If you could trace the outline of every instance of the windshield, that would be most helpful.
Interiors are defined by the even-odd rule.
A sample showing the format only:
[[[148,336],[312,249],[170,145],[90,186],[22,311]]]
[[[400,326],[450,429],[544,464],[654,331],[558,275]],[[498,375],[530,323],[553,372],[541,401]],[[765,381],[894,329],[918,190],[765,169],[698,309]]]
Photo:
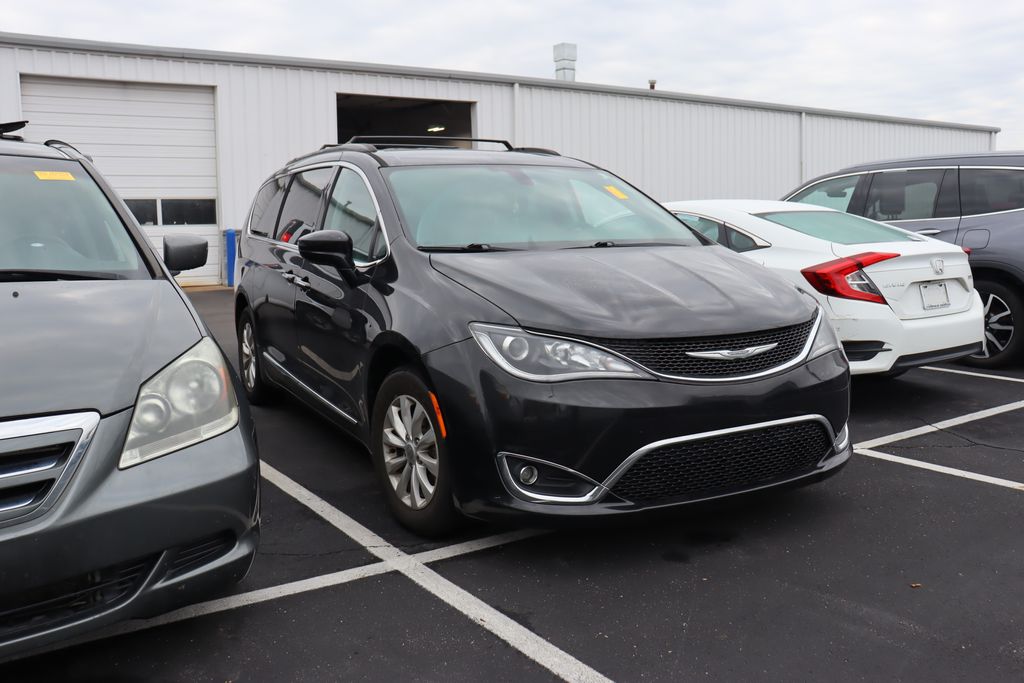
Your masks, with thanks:
[[[849,214],[833,211],[794,211],[792,212],[774,212],[757,214],[759,217],[816,238],[846,245],[882,242],[919,241],[919,239],[901,230],[870,220]]]
[[[26,157],[0,157],[0,276],[34,277],[47,273],[66,279],[144,278],[150,276],[129,234],[106,197],[81,165],[76,162]]]
[[[411,240],[421,248],[480,247],[528,249],[604,246],[661,243],[698,246],[702,244],[689,229],[661,207],[613,175],[595,169],[520,165],[448,165],[391,168],[385,171]]]

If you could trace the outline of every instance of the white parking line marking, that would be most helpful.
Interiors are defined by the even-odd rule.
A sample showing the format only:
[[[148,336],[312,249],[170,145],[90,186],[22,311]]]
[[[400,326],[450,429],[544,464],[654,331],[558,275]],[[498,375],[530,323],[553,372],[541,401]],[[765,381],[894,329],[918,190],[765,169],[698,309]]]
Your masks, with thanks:
[[[854,451],[861,455],[937,472],[1020,491],[1024,491],[1024,483],[999,478],[917,460],[911,459],[863,448],[859,448]]]
[[[537,530],[520,530],[477,539],[414,554],[413,557],[422,563],[426,564],[488,549],[543,535],[548,532]]]
[[[862,449],[870,449],[946,429],[1019,409],[1024,408],[1024,400],[1011,403],[983,410],[931,424],[854,444],[855,450]]]
[[[921,369],[932,371],[956,374],[981,378],[998,380],[1019,383],[1024,383],[1024,379],[991,374],[944,368],[929,366],[922,366]]]
[[[360,524],[266,463],[262,463],[262,473],[265,478],[286,493],[315,512],[338,529],[362,545],[370,552],[425,589],[545,668],[567,681],[611,681],[609,679],[439,574],[414,557],[403,552],[369,529]]]

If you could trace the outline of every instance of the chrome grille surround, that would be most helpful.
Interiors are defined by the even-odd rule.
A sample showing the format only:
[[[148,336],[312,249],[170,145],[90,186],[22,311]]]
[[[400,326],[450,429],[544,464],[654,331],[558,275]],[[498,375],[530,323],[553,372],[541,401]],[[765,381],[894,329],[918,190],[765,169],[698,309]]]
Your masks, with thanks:
[[[14,420],[0,422],[0,528],[29,521],[44,514],[53,507],[65,489],[91,443],[100,421],[100,415],[94,411]]]

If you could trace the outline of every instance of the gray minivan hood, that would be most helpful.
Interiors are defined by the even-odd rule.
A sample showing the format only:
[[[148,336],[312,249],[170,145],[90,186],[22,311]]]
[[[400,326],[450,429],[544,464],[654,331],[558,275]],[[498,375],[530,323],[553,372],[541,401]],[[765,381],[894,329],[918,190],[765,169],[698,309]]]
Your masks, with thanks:
[[[133,406],[141,383],[200,340],[200,330],[175,287],[167,280],[0,282],[0,420],[21,416],[94,409],[105,415]]]

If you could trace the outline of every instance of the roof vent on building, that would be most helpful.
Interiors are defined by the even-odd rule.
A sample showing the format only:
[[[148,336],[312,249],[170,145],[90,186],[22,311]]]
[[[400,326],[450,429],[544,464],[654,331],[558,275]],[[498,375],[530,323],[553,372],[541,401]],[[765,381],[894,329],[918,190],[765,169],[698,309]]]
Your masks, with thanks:
[[[553,46],[553,53],[555,65],[555,77],[557,80],[570,81],[575,81],[575,65],[577,58],[577,45],[572,43],[560,43]]]

